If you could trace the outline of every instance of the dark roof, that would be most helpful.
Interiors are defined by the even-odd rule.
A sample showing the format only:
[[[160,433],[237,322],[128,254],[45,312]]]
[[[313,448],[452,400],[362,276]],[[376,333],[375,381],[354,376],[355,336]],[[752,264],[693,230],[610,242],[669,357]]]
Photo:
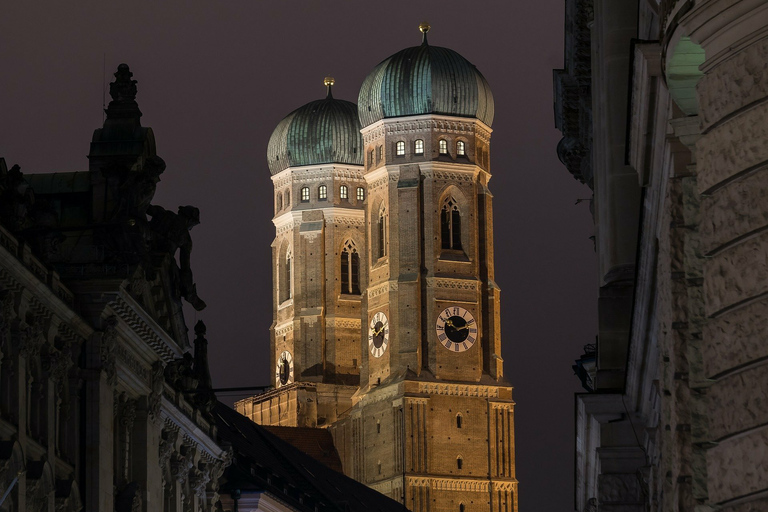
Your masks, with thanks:
[[[235,489],[266,492],[298,509],[310,512],[343,511],[352,512],[361,511],[392,511],[403,512],[407,510],[403,505],[356,481],[326,466],[219,401],[212,411],[218,430],[220,441],[231,444],[234,452],[233,463],[226,469],[220,492],[229,492]]]
[[[451,49],[427,45],[426,41],[420,46],[407,48],[382,61],[365,79],[360,91],[358,101],[360,123],[364,128],[384,118],[434,113],[462,117],[475,117],[491,127],[494,115],[494,104],[491,90],[483,75],[466,59]]]
[[[335,163],[358,165],[363,165],[363,144],[357,106],[353,103],[332,98],[330,93],[327,98],[311,102],[293,111],[280,122],[275,129],[268,144],[267,159],[271,174],[275,174],[291,166],[298,166]]]
[[[342,465],[330,431],[328,429],[304,427],[270,426],[262,425],[266,430],[279,437],[326,466],[338,472],[343,472]]]

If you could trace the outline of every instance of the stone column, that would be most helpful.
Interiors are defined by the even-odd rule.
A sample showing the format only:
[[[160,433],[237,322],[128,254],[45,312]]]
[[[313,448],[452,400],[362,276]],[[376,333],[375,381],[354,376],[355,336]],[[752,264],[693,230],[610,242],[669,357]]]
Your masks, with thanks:
[[[691,433],[699,436],[698,445],[706,450],[706,502],[724,511],[768,508],[768,449],[768,409],[764,404],[768,390],[768,256],[768,69],[768,2],[764,0],[699,0],[680,22],[694,42],[704,48],[705,60],[701,68],[704,74],[697,87],[702,136],[696,143],[698,192],[701,196],[700,231],[702,253],[706,258],[703,265],[703,295],[705,322],[702,332],[701,364],[708,400],[708,432]]]
[[[92,337],[86,341],[84,375],[85,420],[82,426],[84,433],[81,449],[85,452],[84,461],[85,465],[84,479],[86,483],[83,503],[86,511],[114,510],[113,471],[113,438],[114,432],[113,395],[114,384],[116,379],[114,346],[116,342],[116,334],[113,330],[117,320],[112,318],[105,321],[107,327],[104,331],[94,333]]]

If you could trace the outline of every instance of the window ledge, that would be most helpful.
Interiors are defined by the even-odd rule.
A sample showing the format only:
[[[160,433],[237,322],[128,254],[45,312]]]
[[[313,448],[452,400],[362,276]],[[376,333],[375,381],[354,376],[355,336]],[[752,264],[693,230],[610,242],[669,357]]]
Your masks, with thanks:
[[[388,265],[388,256],[379,257],[372,267],[372,270],[375,270],[385,266]]]
[[[443,261],[448,261],[468,263],[470,262],[470,260],[465,253],[461,250],[442,249],[440,254],[439,259]]]
[[[291,299],[288,299],[279,304],[278,309],[279,310],[281,310],[293,305],[293,298],[289,298]]]
[[[355,294],[343,293],[341,294],[340,294],[337,300],[342,301],[347,301],[356,302],[362,300],[362,294]]]

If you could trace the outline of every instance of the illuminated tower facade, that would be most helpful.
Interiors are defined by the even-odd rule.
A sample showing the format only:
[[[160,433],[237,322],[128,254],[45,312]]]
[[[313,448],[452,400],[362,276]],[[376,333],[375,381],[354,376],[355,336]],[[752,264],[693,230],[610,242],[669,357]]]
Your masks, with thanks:
[[[356,104],[332,98],[333,79],[326,77],[327,98],[308,103],[292,112],[278,124],[268,144],[268,161],[274,188],[274,214],[275,238],[272,245],[273,261],[273,320],[270,330],[274,390],[247,402],[246,409],[238,408],[259,424],[314,427],[326,426],[336,420],[339,413],[352,407],[351,397],[359,385],[361,309],[363,284],[367,278],[366,241],[364,225],[366,190],[362,162],[362,140]]]
[[[511,387],[503,378],[498,287],[494,280],[492,199],[490,191],[490,139],[494,110],[492,92],[482,73],[456,51],[427,44],[428,25],[422,24],[423,44],[398,52],[376,66],[363,83],[356,105],[328,97],[295,110],[278,125],[269,143],[268,158],[275,192],[274,313],[271,331],[275,390],[236,403],[237,410],[261,424],[330,427],[346,474],[418,511],[517,511],[514,436],[514,406]]]
[[[380,63],[363,82],[358,101],[365,153],[365,178],[369,195],[366,205],[368,280],[363,305],[363,350],[360,389],[354,398],[356,408],[332,427],[347,473],[395,499],[402,499],[411,510],[517,510],[517,485],[515,468],[512,388],[503,380],[499,310],[499,289],[494,280],[492,198],[488,186],[490,178],[490,138],[494,109],[489,84],[473,65],[453,50],[428,45],[426,34],[430,27],[422,24],[423,44],[402,50]]]

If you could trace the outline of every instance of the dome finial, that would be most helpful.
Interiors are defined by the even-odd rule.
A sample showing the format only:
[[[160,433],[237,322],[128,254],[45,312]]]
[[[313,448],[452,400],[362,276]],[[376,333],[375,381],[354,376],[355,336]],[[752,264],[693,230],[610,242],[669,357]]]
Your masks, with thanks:
[[[335,83],[335,79],[331,76],[326,76],[324,79],[324,84],[327,88],[327,99],[332,99],[332,90],[331,92],[332,87]]]
[[[424,21],[419,25],[419,30],[422,32],[423,36],[422,44],[427,44],[427,33],[430,31],[431,27],[428,22]]]

